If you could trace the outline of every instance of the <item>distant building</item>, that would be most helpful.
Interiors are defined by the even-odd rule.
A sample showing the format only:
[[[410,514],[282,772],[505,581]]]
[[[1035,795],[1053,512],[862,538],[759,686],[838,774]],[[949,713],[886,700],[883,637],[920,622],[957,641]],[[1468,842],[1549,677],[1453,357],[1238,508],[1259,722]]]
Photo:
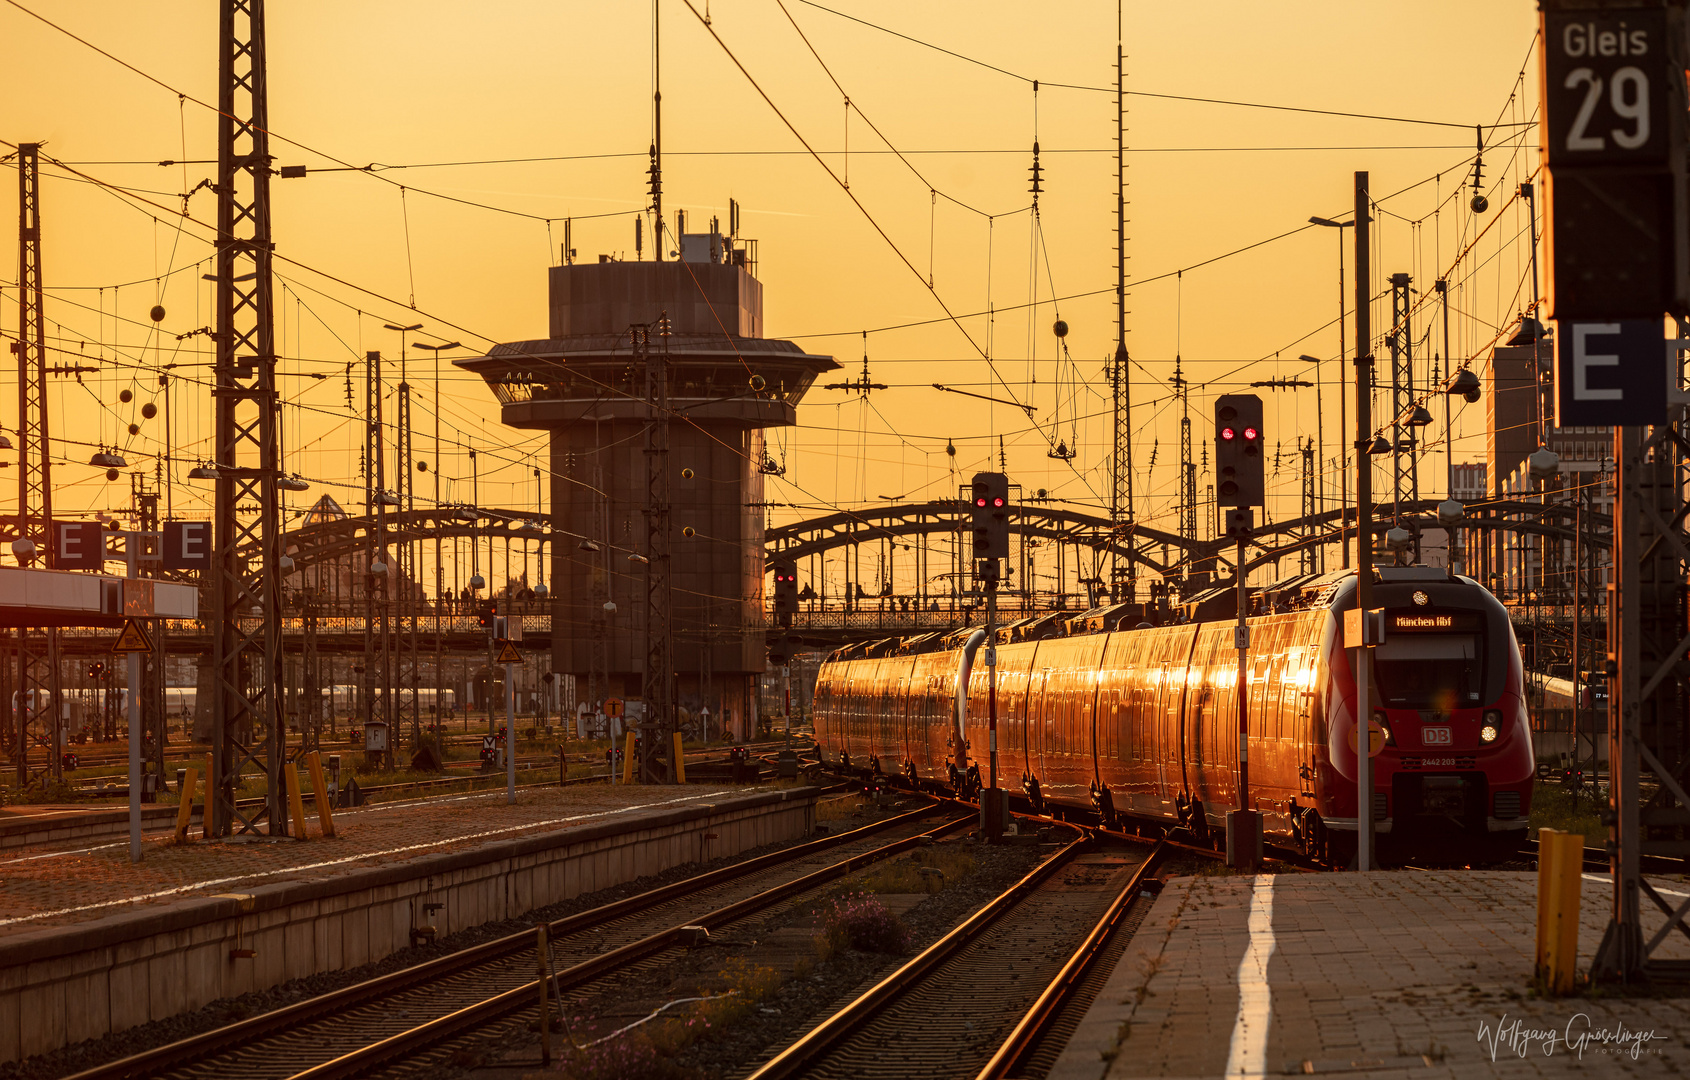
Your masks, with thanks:
[[[629,330],[635,324],[650,326],[649,349],[667,354],[669,407],[668,500],[673,662],[677,705],[692,712],[706,707],[743,733],[756,714],[758,679],[767,667],[763,618],[764,476],[780,470],[765,450],[764,429],[796,424],[796,407],[819,373],[839,367],[831,357],[810,354],[791,342],[763,338],[763,296],[751,243],[713,231],[688,235],[682,227],[679,261],[570,263],[550,268],[550,337],[497,345],[486,355],[455,362],[484,378],[501,405],[501,420],[509,426],[549,431],[550,515],[554,535],[570,538],[551,547],[553,671],[575,676],[582,698],[639,697],[646,658],[644,574],[628,557],[647,550],[646,376]],[[667,315],[669,336],[659,337],[657,323]]]

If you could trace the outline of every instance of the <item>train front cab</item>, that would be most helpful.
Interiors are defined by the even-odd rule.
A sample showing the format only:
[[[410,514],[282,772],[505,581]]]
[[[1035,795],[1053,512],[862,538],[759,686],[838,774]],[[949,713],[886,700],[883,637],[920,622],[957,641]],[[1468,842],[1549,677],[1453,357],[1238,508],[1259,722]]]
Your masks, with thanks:
[[[1516,850],[1525,836],[1535,766],[1518,647],[1505,608],[1474,581],[1425,568],[1383,568],[1373,603],[1386,612],[1385,643],[1375,649],[1369,713],[1381,729],[1383,744],[1375,755],[1374,818],[1382,852],[1481,856]],[[1334,707],[1329,711],[1328,752],[1332,766],[1345,782],[1331,789],[1332,825],[1355,830],[1355,779],[1354,654],[1334,640]],[[1335,604],[1334,632],[1354,600],[1353,588]]]

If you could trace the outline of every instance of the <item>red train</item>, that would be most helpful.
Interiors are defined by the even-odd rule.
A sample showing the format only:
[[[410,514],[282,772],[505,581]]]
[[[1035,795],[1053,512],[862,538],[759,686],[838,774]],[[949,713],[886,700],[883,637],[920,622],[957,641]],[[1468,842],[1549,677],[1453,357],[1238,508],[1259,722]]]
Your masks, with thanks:
[[[1238,804],[1235,608],[1193,621],[1159,626],[1110,627],[1109,610],[1060,622],[1052,618],[998,628],[997,677],[1000,785],[1020,788],[1034,807],[1078,807],[1211,837]],[[1516,851],[1525,837],[1535,765],[1517,641],[1503,605],[1474,580],[1424,566],[1379,568],[1372,602],[1386,611],[1386,642],[1376,649],[1370,708],[1378,728],[1373,812],[1382,849]],[[1357,824],[1354,654],[1342,646],[1343,611],[1355,607],[1356,575],[1346,571],[1291,580],[1253,594],[1248,662],[1249,804],[1262,813],[1266,835],[1337,864],[1353,856]],[[824,761],[971,791],[987,767],[987,686],[982,629],[964,629],[951,634],[850,646],[833,654],[821,668],[814,698],[815,736]]]

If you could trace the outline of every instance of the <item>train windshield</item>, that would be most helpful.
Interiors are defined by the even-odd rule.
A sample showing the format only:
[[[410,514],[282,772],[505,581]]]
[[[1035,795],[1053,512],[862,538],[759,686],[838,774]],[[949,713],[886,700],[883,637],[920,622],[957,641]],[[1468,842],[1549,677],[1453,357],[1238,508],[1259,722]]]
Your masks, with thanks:
[[[1385,643],[1375,650],[1375,669],[1381,699],[1387,706],[1443,712],[1476,707],[1481,703],[1482,663],[1480,639],[1476,634],[1446,633],[1387,633]]]

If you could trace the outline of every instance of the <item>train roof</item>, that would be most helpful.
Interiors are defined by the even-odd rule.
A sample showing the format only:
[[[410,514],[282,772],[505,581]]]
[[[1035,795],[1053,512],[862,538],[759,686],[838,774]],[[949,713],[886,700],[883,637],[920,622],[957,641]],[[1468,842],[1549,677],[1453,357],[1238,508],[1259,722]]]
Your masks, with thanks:
[[[1133,629],[1147,622],[1159,625],[1236,618],[1236,584],[1211,587],[1163,611],[1150,602],[1122,602],[1099,606],[1077,614],[1059,610],[1011,620],[995,628],[998,644]],[[1338,601],[1340,591],[1356,579],[1356,569],[1348,568],[1320,573],[1292,575],[1250,590],[1250,615],[1256,616],[1327,607]],[[974,631],[984,629],[980,624],[966,624],[955,629],[846,645],[830,653],[827,660],[834,661],[912,654],[960,648]],[[1455,581],[1478,586],[1477,582],[1441,566],[1374,566],[1374,580],[1382,584]]]

